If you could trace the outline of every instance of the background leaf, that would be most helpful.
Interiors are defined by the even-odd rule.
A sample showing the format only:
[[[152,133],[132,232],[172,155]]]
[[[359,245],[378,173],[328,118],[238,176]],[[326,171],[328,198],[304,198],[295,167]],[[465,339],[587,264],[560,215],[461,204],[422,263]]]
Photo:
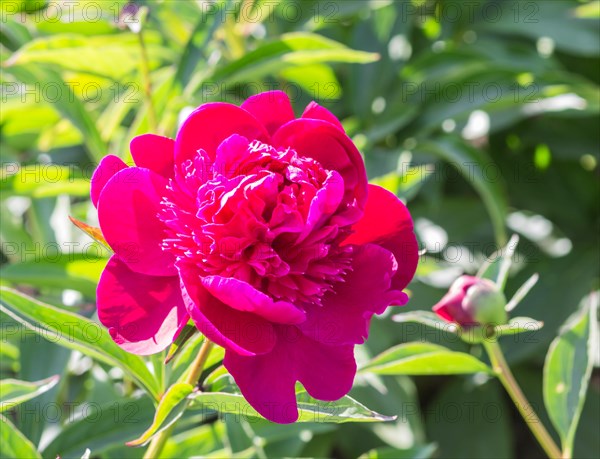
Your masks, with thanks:
[[[0,443],[0,454],[2,458],[11,459],[31,458],[33,459],[42,457],[40,455],[36,450],[33,444],[14,426],[4,416],[0,415],[0,437],[2,440]]]
[[[564,452],[571,456],[575,434],[583,406],[591,372],[594,364],[595,355],[598,351],[598,332],[597,315],[599,296],[599,292],[594,292],[584,299],[579,310],[565,325],[558,336],[550,346],[544,367],[544,401],[552,422],[560,434]]]
[[[510,427],[512,422],[508,414],[509,408],[501,394],[501,390],[497,381],[492,380],[481,386],[475,385],[470,380],[454,380],[443,389],[438,396],[432,399],[427,409],[432,410],[432,415],[427,418],[427,428],[428,434],[437,439],[439,457],[484,458],[508,458],[515,457],[512,451],[513,437]],[[464,435],[467,431],[469,441],[459,441]]]
[[[57,384],[60,378],[58,375],[43,380],[34,382],[23,381],[11,379],[4,379],[0,381],[0,413],[13,408],[17,405],[35,397],[49,390]]]
[[[54,459],[58,456],[65,459],[80,458],[84,449],[89,448],[93,454],[105,455],[112,450],[121,457],[140,457],[141,449],[125,448],[125,442],[142,433],[147,422],[147,419],[151,418],[154,408],[152,401],[148,397],[140,399],[133,398],[114,400],[104,404],[87,404],[80,417],[74,417],[63,427],[61,432],[46,446],[42,452],[43,458]]]
[[[78,350],[92,357],[121,368],[128,374],[154,397],[158,395],[157,383],[140,357],[126,352],[115,344],[106,330],[96,323],[80,316],[57,308],[30,298],[16,291],[6,288],[1,288],[0,309],[21,324],[37,333],[43,334],[45,333],[66,347]]]
[[[503,246],[507,241],[506,231],[504,222],[506,217],[507,207],[507,202],[505,197],[503,180],[499,178],[493,181],[487,180],[484,170],[492,162],[481,150],[477,150],[454,137],[436,142],[425,142],[418,145],[419,150],[428,153],[435,155],[449,162],[452,166],[457,168],[473,186],[477,191],[486,207],[492,221],[497,243]]]

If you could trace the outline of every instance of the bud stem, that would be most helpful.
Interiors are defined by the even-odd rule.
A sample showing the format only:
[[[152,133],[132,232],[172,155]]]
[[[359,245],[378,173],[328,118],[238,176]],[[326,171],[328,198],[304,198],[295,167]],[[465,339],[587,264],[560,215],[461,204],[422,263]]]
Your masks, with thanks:
[[[550,435],[526,398],[514,377],[505,359],[501,349],[497,341],[484,341],[483,344],[490,358],[494,371],[533,434],[550,459],[558,459],[562,457],[560,450]]]
[[[192,363],[190,371],[184,381],[184,382],[189,384],[195,387],[201,374],[205,364],[214,345],[214,343],[205,337],[202,345],[193,363]]]
[[[205,364],[214,345],[214,343],[205,337],[202,345],[195,359],[190,368],[189,372],[183,382],[191,385],[195,387],[202,372]],[[151,442],[143,457],[145,459],[157,459],[171,434],[174,424],[173,424],[158,434]]]

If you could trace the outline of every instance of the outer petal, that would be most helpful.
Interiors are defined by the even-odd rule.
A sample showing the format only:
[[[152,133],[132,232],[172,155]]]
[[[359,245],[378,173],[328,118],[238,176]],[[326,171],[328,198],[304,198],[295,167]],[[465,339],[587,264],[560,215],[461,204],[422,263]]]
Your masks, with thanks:
[[[292,121],[281,127],[275,134],[273,138],[273,144],[280,147],[290,147],[296,150],[300,155],[312,158],[320,162],[325,168],[338,171],[343,178],[345,187],[344,203],[352,205],[356,203],[359,209],[363,210],[367,197],[367,178],[363,159],[350,138],[332,124],[326,121],[302,118]]]
[[[407,295],[397,290],[391,289],[391,280],[395,273],[397,267],[393,255],[387,250],[373,244],[354,247],[354,252],[351,268],[343,281],[334,285],[331,293],[326,294],[322,301],[322,307],[314,306],[307,307],[307,321],[299,325],[300,329],[308,336],[323,343],[339,345],[344,344],[359,344],[364,342],[367,337],[370,320],[373,315],[382,313],[390,304],[403,305],[408,301]]]
[[[133,158],[137,166],[147,168],[167,178],[173,177],[174,171],[174,155],[175,141],[171,138],[150,134],[145,134],[133,138],[130,144],[130,150]]]
[[[246,282],[233,278],[227,278],[219,276],[207,276],[202,279],[202,283],[209,292],[218,299],[229,306],[237,310],[251,312],[256,314],[272,322],[286,324],[295,324],[303,322],[306,318],[306,314],[302,310],[290,303],[283,301],[275,301],[269,296],[257,290]]]
[[[294,112],[288,96],[285,92],[276,90],[261,93],[248,98],[240,107],[249,112],[266,127],[267,131],[272,135],[279,127],[295,118]]]
[[[320,400],[331,401],[338,400],[351,390],[356,370],[356,363],[354,357],[354,345],[328,345],[320,343],[304,336],[297,350],[297,356],[299,360],[298,371],[298,378],[310,395]]]
[[[108,155],[103,158],[94,172],[91,179],[91,187],[90,192],[91,200],[94,206],[97,207],[99,197],[107,182],[119,171],[128,167],[121,159],[114,155]]]
[[[180,275],[182,282],[182,291],[187,310],[200,331],[217,344],[229,350],[242,355],[251,355],[269,352],[275,344],[275,334],[272,324],[256,314],[236,310],[221,302],[207,291],[202,285],[197,271],[189,268],[180,268]]]
[[[343,132],[345,133],[344,129],[341,123],[337,117],[327,109],[321,106],[313,101],[307,106],[302,115],[301,118],[316,119],[326,121],[334,125]]]
[[[168,181],[165,178],[147,169],[136,167],[132,167],[123,170],[114,175],[104,188],[98,207],[98,216],[103,235],[113,250],[133,270],[142,274],[162,276],[176,275],[173,255],[162,250],[161,245],[165,230],[165,226],[158,216],[161,200]]]
[[[458,278],[452,285],[449,290],[444,296],[433,308],[434,312],[444,319],[450,322],[455,322],[463,326],[468,326],[476,324],[477,322],[470,312],[464,308],[463,303],[469,288],[481,281],[478,277],[464,275]]]
[[[295,386],[296,378],[294,364],[289,353],[290,346],[276,345],[270,353],[256,356],[243,356],[228,350],[223,361],[224,365],[234,378],[244,397],[261,415],[271,421],[279,423],[291,423],[296,421],[298,417],[297,404],[295,394]]]
[[[180,165],[183,161],[194,158],[199,149],[206,151],[210,158],[214,158],[217,148],[222,141],[234,134],[239,134],[247,138],[251,141],[257,139],[264,142],[268,141],[270,137],[265,128],[251,114],[237,106],[226,103],[216,102],[204,104],[191,113],[181,127],[177,135],[175,147],[175,163]]]
[[[262,415],[273,422],[288,423],[296,421],[298,417],[297,404],[295,394],[295,381],[301,381],[311,396],[325,400],[337,400],[349,392],[356,370],[356,366],[353,355],[353,346],[329,346],[314,341],[301,334],[295,326],[277,326],[277,343],[271,352],[262,355],[246,357],[228,351],[225,356],[224,364],[236,381],[247,401]]]
[[[392,193],[376,185],[369,185],[369,192],[365,212],[361,220],[352,227],[354,233],[345,240],[343,244],[358,244],[375,243],[387,249],[393,253],[398,264],[398,270],[392,282],[392,287],[399,290],[404,289],[413,278],[418,262],[418,244],[413,229],[413,223],[409,212],[405,205]]]
[[[114,341],[128,352],[144,355],[152,354],[162,350],[172,343],[179,332],[189,319],[183,302],[178,277],[154,277],[133,272],[114,254],[102,274],[97,291],[97,303],[99,320],[108,328]]]
[[[433,307],[433,311],[440,317],[449,322],[454,322],[459,324],[462,326],[467,326],[476,324],[477,322],[471,315],[462,308],[461,303],[462,298],[452,298],[453,295],[455,297],[459,295],[455,294],[448,294],[443,298],[441,302],[437,304]]]

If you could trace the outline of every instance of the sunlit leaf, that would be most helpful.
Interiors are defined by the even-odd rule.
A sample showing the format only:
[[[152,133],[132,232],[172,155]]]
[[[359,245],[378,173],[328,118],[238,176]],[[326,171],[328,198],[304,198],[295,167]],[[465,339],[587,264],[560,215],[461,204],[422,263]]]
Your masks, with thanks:
[[[513,335],[522,333],[527,332],[534,332],[541,329],[543,326],[543,322],[538,321],[534,319],[526,317],[516,317],[510,319],[508,323],[503,325],[497,326],[494,329],[496,336],[502,336]]]
[[[159,391],[158,384],[146,366],[144,360],[138,356],[128,353],[115,344],[106,330],[99,324],[76,314],[71,313],[38,301],[12,289],[0,287],[0,310],[8,315],[25,327],[65,347],[76,350],[108,364],[120,367],[123,371],[131,377],[153,397],[157,399]]]
[[[199,75],[191,81],[186,93],[193,94],[203,81],[220,81],[224,84],[232,84],[242,82],[254,82],[268,75],[272,75],[291,66],[300,66],[311,65],[328,62],[365,63],[374,61],[378,59],[378,54],[353,50],[340,43],[316,34],[300,32],[295,32],[281,35],[278,39],[262,45],[255,50],[207,75]]]
[[[176,383],[170,387],[167,391],[161,398],[157,407],[154,419],[151,425],[141,436],[134,440],[127,443],[128,446],[141,446],[146,444],[157,434],[167,428],[180,418],[188,405],[187,396],[191,394],[194,389],[191,384],[183,383]]]
[[[336,423],[355,422],[373,422],[391,420],[395,418],[377,413],[369,409],[347,395],[336,402],[325,402],[313,399],[303,390],[296,393],[299,415],[298,422],[332,422]],[[249,418],[261,417],[239,392],[232,391],[231,393],[221,392],[200,392],[190,395],[191,400],[190,409],[200,409],[204,411],[216,411],[220,413],[230,413]]]
[[[89,180],[78,177],[73,177],[71,173],[72,169],[66,166],[50,165],[43,165],[39,164],[26,166],[17,166],[14,164],[4,165],[2,176],[0,183],[0,188],[5,195],[25,196],[37,198],[55,197],[62,194],[67,194],[75,196],[88,196],[90,188]]]
[[[73,34],[57,34],[33,40],[23,47],[11,58],[7,65],[22,65],[31,63],[40,64],[53,64],[72,71],[86,72],[119,80],[136,70],[139,64],[140,57],[139,38],[134,34],[118,34],[86,37]],[[161,38],[155,33],[147,33],[144,37],[153,66],[160,59],[169,59],[169,53],[158,46]]]
[[[49,390],[57,384],[60,378],[59,374],[40,381],[31,382],[12,379],[4,379],[0,381],[0,412],[11,409],[17,405],[33,398]]]
[[[447,322],[431,311],[412,311],[410,312],[402,313],[394,315],[392,318],[395,322],[406,323],[410,322],[415,323],[419,323],[438,330],[451,333],[455,333],[458,332],[458,328],[455,324]]]
[[[95,255],[100,251],[96,248],[93,253],[73,254],[47,253],[46,257],[40,256],[36,259],[5,265],[0,268],[0,275],[4,281],[13,284],[20,284],[59,289],[72,289],[80,292],[89,298],[95,298],[97,285],[100,275],[109,259]]]
[[[373,359],[361,368],[361,372],[367,372],[384,375],[420,375],[465,374],[482,372],[487,373],[492,373],[490,368],[478,359],[468,354],[452,351],[442,346],[423,342],[415,342],[398,345],[387,350]]]
[[[41,458],[41,456],[29,439],[28,439],[7,419],[4,416],[0,415],[0,457],[8,459],[18,459],[25,458],[32,459]]]
[[[52,107],[56,109],[62,116],[66,118],[81,132],[86,147],[91,159],[98,162],[107,154],[106,146],[100,135],[96,122],[93,117],[86,109],[83,102],[75,95],[73,88],[66,83],[61,75],[53,69],[47,68],[28,66],[14,66],[9,69],[18,79],[29,85],[33,85],[36,91],[43,87],[55,87],[57,96],[52,101]]]

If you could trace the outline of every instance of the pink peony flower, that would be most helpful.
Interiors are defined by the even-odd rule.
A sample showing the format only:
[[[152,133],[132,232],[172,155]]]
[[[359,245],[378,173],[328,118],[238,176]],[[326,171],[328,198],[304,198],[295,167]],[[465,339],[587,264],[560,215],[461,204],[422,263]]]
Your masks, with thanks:
[[[129,167],[114,155],[103,158],[92,179],[91,198],[97,209],[102,233],[114,252],[103,273],[97,291],[98,316],[118,345],[135,354],[155,354],[170,345],[191,317],[204,336],[226,349],[224,363],[250,404],[266,418],[283,424],[297,420],[295,382],[300,381],[312,397],[330,402],[350,392],[356,370],[353,348],[367,338],[370,318],[390,305],[404,305],[409,298],[402,291],[413,277],[417,262],[417,245],[409,212],[397,197],[380,187],[368,185],[363,160],[336,117],[313,101],[296,120],[288,96],[276,90],[251,97],[240,107],[225,103],[208,103],[198,108],[185,120],[175,140],[150,134],[134,137],[130,148],[136,166]]]

